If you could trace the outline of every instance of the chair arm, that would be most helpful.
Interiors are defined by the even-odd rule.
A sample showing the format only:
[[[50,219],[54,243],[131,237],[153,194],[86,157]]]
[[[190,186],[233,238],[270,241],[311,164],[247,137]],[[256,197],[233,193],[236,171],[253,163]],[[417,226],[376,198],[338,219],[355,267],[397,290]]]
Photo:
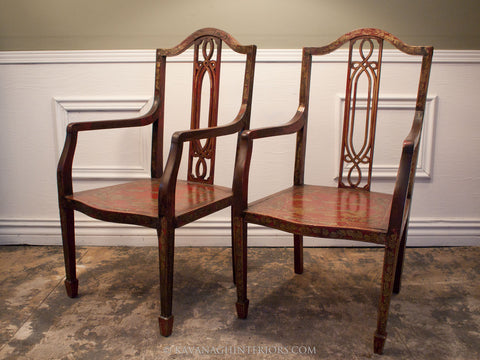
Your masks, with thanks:
[[[77,141],[77,132],[67,132],[65,143],[64,147],[57,166],[57,184],[58,190],[59,202],[62,202],[65,195],[70,195],[73,193],[72,176],[72,167],[73,159]]]
[[[416,111],[414,120],[412,126],[412,127],[409,133],[405,139],[405,142],[412,142],[413,146],[416,147],[418,146],[420,139],[421,132],[422,128],[424,112],[422,111]]]
[[[222,126],[197,129],[183,131],[179,131],[175,132],[172,136],[172,143],[182,144],[185,142],[189,141],[222,136],[228,135],[241,131],[243,126],[243,122],[239,121],[234,121]]]
[[[246,106],[247,105],[243,104],[238,114],[234,120],[227,124],[220,126],[190,130],[180,131],[175,132],[172,136],[172,143],[183,143],[187,141],[203,139],[207,138],[223,136],[232,134],[241,131],[245,123],[247,113],[246,112]]]
[[[294,133],[300,130],[304,125],[304,121],[305,109],[303,106],[298,109],[296,113],[290,121],[284,124],[277,126],[268,127],[260,128],[252,130],[247,130],[242,132],[242,136],[251,140],[256,139],[275,136],[285,135]]]
[[[165,169],[160,181],[158,201],[159,215],[164,216],[168,215],[173,217],[175,209],[175,194],[177,178],[182,156],[183,148],[184,143],[189,141],[223,136],[233,134],[241,131],[245,123],[247,114],[246,110],[246,106],[242,105],[240,112],[234,120],[226,125],[214,127],[175,132],[172,136],[171,144],[169,154],[166,162]]]
[[[305,107],[300,106],[296,113],[290,121],[282,125],[243,131],[241,135],[237,155],[234,172],[233,189],[234,199],[233,212],[234,216],[241,216],[241,212],[248,206],[248,180],[254,139],[284,135],[296,133],[305,126],[305,121],[306,111]]]
[[[423,120],[424,111],[417,111],[414,120],[411,130],[403,142],[401,158],[394,189],[390,217],[390,222],[389,231],[400,234],[403,229],[406,222],[410,208],[410,199],[413,188],[419,144]]]
[[[135,127],[150,125],[154,122],[156,117],[154,116],[157,111],[158,107],[158,103],[156,100],[153,105],[151,110],[146,114],[142,116],[136,118],[115,120],[111,120],[91,121],[71,123],[67,125],[67,133],[75,133],[80,131],[99,130],[120,128]]]
[[[65,143],[57,167],[57,182],[59,198],[61,202],[65,195],[70,195],[73,193],[72,176],[72,172],[73,160],[79,131],[99,130],[106,129],[122,128],[144,126],[151,124],[155,121],[159,103],[157,99],[156,99],[150,111],[146,114],[138,118],[115,120],[91,121],[84,122],[70,123],[67,127]]]

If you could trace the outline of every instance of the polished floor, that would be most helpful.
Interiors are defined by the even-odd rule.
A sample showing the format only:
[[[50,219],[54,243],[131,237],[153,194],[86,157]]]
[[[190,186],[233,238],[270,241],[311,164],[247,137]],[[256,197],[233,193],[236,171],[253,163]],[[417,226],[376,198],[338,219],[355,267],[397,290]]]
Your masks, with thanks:
[[[231,254],[229,248],[177,248],[175,258],[174,312],[175,318],[173,335],[168,338],[161,337],[158,332],[159,296],[156,249],[149,247],[81,247],[77,252],[80,294],[76,299],[67,298],[63,286],[63,258],[61,247],[0,246],[0,359],[250,359],[469,359],[480,359],[480,247],[436,248],[407,248],[402,290],[392,301],[384,356],[373,355],[372,347],[381,272],[382,250],[372,248],[305,248],[305,273],[297,276],[293,271],[293,251],[289,248],[249,248],[249,317],[245,320],[236,319],[234,307],[236,292],[232,283],[230,266]]]

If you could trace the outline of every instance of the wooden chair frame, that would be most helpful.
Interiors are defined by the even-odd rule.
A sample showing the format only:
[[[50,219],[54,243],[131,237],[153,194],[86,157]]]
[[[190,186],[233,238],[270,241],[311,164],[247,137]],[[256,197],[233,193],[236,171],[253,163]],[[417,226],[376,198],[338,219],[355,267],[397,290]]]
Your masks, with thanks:
[[[303,272],[303,235],[370,242],[385,246],[385,250],[380,300],[379,302],[377,327],[374,337],[374,352],[382,354],[387,334],[386,329],[389,308],[392,292],[399,293],[413,188],[431,64],[433,53],[433,47],[410,46],[387,32],[377,29],[360,29],[346,34],[326,46],[320,47],[307,47],[303,49],[299,105],[296,113],[290,121],[283,125],[243,131],[234,174],[234,203],[233,207],[234,245],[237,293],[238,297],[237,306],[238,317],[243,318],[247,317],[249,302],[247,298],[247,223],[254,223],[289,232],[294,234],[294,254],[295,272],[299,274]],[[336,224],[329,225],[324,223],[313,225],[302,220],[300,216],[294,220],[275,215],[275,208],[258,210],[260,207],[272,200],[288,196],[301,198],[303,193],[311,190],[304,182],[307,124],[309,101],[312,56],[329,54],[346,43],[350,43],[350,51],[348,71],[341,159],[338,188],[331,188],[334,194],[351,194],[355,192],[366,198],[377,197],[382,200],[389,214],[382,229],[363,227],[349,227]],[[404,140],[393,195],[382,194],[370,192],[371,172],[371,164],[373,157],[373,140],[364,142],[362,154],[368,153],[369,170],[365,185],[352,180],[350,174],[344,177],[344,167],[350,162],[354,167],[364,160],[349,153],[349,126],[356,96],[355,82],[351,80],[353,75],[361,66],[379,76],[383,41],[387,41],[404,54],[422,56],[422,62],[414,117],[410,133]],[[293,187],[250,204],[248,202],[248,181],[253,144],[253,140],[288,134],[296,134],[296,145]],[[373,124],[369,132],[374,137],[379,82],[372,80],[369,106],[371,114],[370,120]],[[370,62],[362,47],[366,46],[367,50],[375,43],[379,44],[379,60]],[[360,54],[363,59],[355,64],[352,60],[352,46],[360,40]],[[325,187],[316,187],[320,192],[327,191]],[[322,209],[322,203],[318,203],[318,208]]]
[[[161,313],[159,319],[161,335],[167,336],[171,334],[173,325],[172,301],[174,248],[174,229],[231,205],[233,197],[232,189],[214,186],[215,137],[238,133],[249,128],[256,50],[254,45],[242,46],[231,36],[225,32],[214,28],[205,28],[195,32],[173,49],[157,49],[156,56],[154,102],[151,109],[146,115],[131,119],[81,122],[68,124],[65,145],[58,164],[57,175],[59,204],[66,273],[65,285],[68,296],[76,297],[78,293],[78,281],[76,273],[74,222],[74,209],[95,218],[106,221],[139,225],[155,229],[158,233]],[[72,177],[72,167],[78,134],[85,131],[138,127],[146,126],[152,124],[151,178],[113,187],[91,190],[77,193],[73,192]],[[194,45],[194,69],[191,130],[175,132],[172,137],[170,151],[164,168],[163,157],[165,77],[167,58],[179,55]],[[217,126],[219,80],[222,42],[235,52],[246,56],[243,90],[240,109],[236,117],[228,124]],[[210,104],[207,128],[199,128],[201,91],[204,76],[210,76]],[[137,202],[132,193],[139,191],[146,194],[147,199],[158,196],[158,200],[148,202],[139,200],[134,209],[129,208],[129,204],[123,206],[112,204],[111,194],[123,192],[132,196],[131,202]],[[183,146],[186,142],[190,142],[188,182],[177,180]],[[188,195],[200,192],[208,199],[202,202],[188,199]],[[187,192],[186,199],[178,199],[179,185]],[[200,139],[208,139],[205,146],[200,145]],[[207,172],[207,161],[211,170]]]

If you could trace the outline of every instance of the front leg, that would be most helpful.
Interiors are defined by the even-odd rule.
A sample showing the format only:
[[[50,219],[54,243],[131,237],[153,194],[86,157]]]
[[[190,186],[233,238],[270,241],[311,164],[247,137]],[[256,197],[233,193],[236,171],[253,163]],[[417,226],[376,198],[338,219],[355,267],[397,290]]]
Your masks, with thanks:
[[[234,253],[234,262],[235,276],[237,291],[237,299],[236,308],[238,317],[243,319],[248,316],[248,309],[249,301],[247,298],[247,225],[243,218],[236,216],[233,220],[233,231]]]
[[[157,229],[159,249],[159,262],[160,284],[160,290],[161,312],[159,319],[160,331],[161,335],[166,337],[171,335],[173,327],[172,302],[173,288],[174,237],[174,227],[171,221],[165,218],[161,218],[161,229]]]
[[[76,264],[75,243],[74,220],[74,210],[61,205],[60,206],[60,214],[62,238],[66,275],[65,284],[67,295],[72,298],[76,297],[78,294],[78,280],[76,276]]]

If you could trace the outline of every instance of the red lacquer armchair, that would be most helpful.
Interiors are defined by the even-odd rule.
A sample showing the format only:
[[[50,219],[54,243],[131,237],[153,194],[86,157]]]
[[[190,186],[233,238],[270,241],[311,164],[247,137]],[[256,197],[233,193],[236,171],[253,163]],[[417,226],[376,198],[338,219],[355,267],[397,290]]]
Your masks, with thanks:
[[[303,50],[299,105],[295,116],[284,125],[242,132],[240,149],[237,158],[234,180],[234,248],[238,297],[237,311],[239,318],[246,318],[248,310],[247,287],[247,223],[253,223],[285,231],[293,234],[295,273],[303,273],[303,236],[355,240],[378,244],[385,248],[377,327],[374,336],[374,352],[382,353],[387,334],[386,329],[389,308],[392,292],[399,293],[403,261],[419,146],[426,102],[426,96],[433,51],[433,47],[409,46],[389,33],[376,29],[362,29],[346,34],[325,47],[308,47]],[[332,53],[344,44],[349,44],[347,76],[338,183],[335,187],[311,185],[304,184],[306,144],[312,57]],[[371,191],[371,180],[379,95],[379,86],[384,41],[404,53],[420,57],[421,66],[415,110],[411,129],[400,148],[401,156],[393,194],[388,194]],[[295,164],[293,178],[293,186],[249,204],[248,199],[248,180],[254,139],[296,133]],[[360,116],[356,109],[359,93],[366,94],[366,103]]]
[[[232,36],[220,30],[208,28],[195,32],[174,48],[156,50],[156,63],[154,99],[152,108],[146,115],[134,119],[73,123],[68,125],[65,145],[58,164],[57,176],[60,214],[66,273],[65,284],[68,296],[75,297],[79,291],[76,269],[74,225],[74,209],[95,218],[105,221],[138,225],[156,229],[158,235],[161,309],[159,320],[161,334],[167,336],[171,334],[173,324],[172,301],[174,248],[174,235],[175,229],[231,205],[233,196],[232,189],[214,184],[214,173],[216,137],[238,133],[249,128],[256,49],[254,45],[242,46]],[[134,181],[118,185],[78,192],[73,192],[72,177],[72,166],[77,140],[82,132],[95,130],[146,126],[152,124],[151,178]],[[163,162],[165,81],[167,59],[181,54],[193,47],[193,80],[191,122],[191,130],[175,132],[172,137],[170,150],[165,166]],[[225,45],[238,54],[244,54],[245,66],[242,97],[239,101],[239,111],[236,117],[217,125],[222,46]],[[200,120],[202,99],[202,85],[205,78],[209,79],[208,125],[200,129]],[[188,172],[186,181],[177,180],[184,143],[189,143]],[[202,145],[201,139],[206,139]]]

